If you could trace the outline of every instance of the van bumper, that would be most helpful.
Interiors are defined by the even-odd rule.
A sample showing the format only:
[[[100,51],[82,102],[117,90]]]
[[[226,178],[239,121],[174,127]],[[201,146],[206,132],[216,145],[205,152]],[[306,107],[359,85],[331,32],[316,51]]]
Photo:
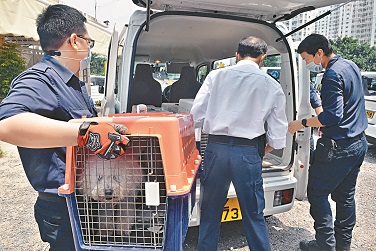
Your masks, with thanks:
[[[264,216],[268,216],[289,211],[293,207],[295,197],[297,180],[293,175],[289,174],[288,175],[284,175],[272,177],[263,177],[263,182],[265,202]],[[294,188],[293,198],[292,202],[288,204],[273,207],[274,198],[276,190],[277,191],[290,189]],[[195,204],[193,208],[192,213],[190,218],[189,227],[196,226],[200,225],[200,209],[199,205],[200,191],[200,182],[198,178],[197,183],[196,192],[196,197]],[[236,192],[231,182],[228,194],[228,198],[232,198],[236,197]]]

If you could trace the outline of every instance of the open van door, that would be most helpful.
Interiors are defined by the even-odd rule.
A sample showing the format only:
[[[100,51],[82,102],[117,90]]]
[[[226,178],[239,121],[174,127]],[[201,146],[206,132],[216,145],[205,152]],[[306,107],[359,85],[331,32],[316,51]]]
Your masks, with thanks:
[[[306,127],[296,133],[296,150],[297,152],[294,165],[294,176],[297,180],[296,194],[295,197],[300,200],[303,200],[305,196],[308,182],[308,175],[310,152],[310,145],[306,143],[310,141],[311,131],[311,127]],[[312,115],[311,113],[312,109],[310,105],[310,75],[309,71],[305,68],[305,63],[299,55],[298,57],[298,83],[299,87],[298,94],[297,119],[301,119],[311,117]]]
[[[310,115],[308,71],[304,68],[304,62],[300,61],[300,70],[297,69],[297,58],[291,37],[285,35],[290,33],[282,22],[299,14],[316,8],[346,2],[342,0],[310,0],[278,1],[266,0],[262,2],[254,0],[241,1],[215,0],[189,0],[185,1],[167,0],[133,0],[138,6],[147,7],[146,11],[137,10],[132,15],[127,27],[124,46],[121,52],[118,48],[117,34],[113,35],[109,52],[106,88],[106,94],[107,102],[103,105],[104,109],[103,116],[113,113],[115,102],[119,102],[118,113],[130,111],[133,92],[135,84],[134,77],[136,66],[141,63],[151,66],[157,62],[164,64],[171,63],[187,63],[198,72],[201,66],[206,66],[205,73],[214,70],[214,62],[233,57],[236,45],[243,36],[252,35],[262,38],[268,45],[268,58],[276,57],[280,69],[278,81],[282,88],[286,97],[286,115],[289,122]],[[264,195],[266,204],[264,214],[269,215],[285,212],[292,208],[294,201],[294,196],[300,199],[304,198],[306,190],[309,164],[309,148],[310,130],[304,129],[293,136],[287,133],[286,147],[268,154],[264,159],[263,166]],[[151,111],[163,111],[174,112],[169,107],[189,113],[194,98],[179,99],[179,103],[166,102],[152,107]],[[199,217],[200,211],[198,200],[200,191],[198,182],[195,204],[197,208],[196,213]],[[235,190],[230,187],[228,198],[236,202],[237,198]],[[203,150],[205,145],[205,137],[197,137],[196,141]],[[192,216],[190,226],[199,225],[199,218]],[[118,91],[115,101],[114,86],[116,80],[118,85]],[[239,205],[235,203],[230,205],[232,209],[238,209]],[[230,220],[237,220],[241,217],[235,216]],[[172,76],[168,75],[167,80],[173,80]],[[155,90],[152,94],[161,95]],[[152,71],[149,80],[153,80]],[[203,154],[203,164],[206,158]],[[159,10],[152,12],[148,9]],[[197,220],[192,223],[192,218]]]
[[[114,27],[113,33],[111,37],[108,53],[107,66],[106,72],[105,89],[105,93],[101,106],[101,114],[108,114],[115,113],[115,94],[114,89],[115,91],[116,71],[117,67],[116,66],[117,62],[118,42],[118,32],[117,32]]]
[[[301,13],[318,8],[336,4],[339,4],[350,1],[346,0],[293,0],[295,1],[287,0],[265,0],[261,1],[257,0],[250,0],[246,1],[242,0],[187,0],[183,1],[169,0],[152,0],[150,6],[151,9],[169,11],[173,10],[200,11],[205,10],[209,12],[222,13],[229,13],[246,16],[265,21],[272,21],[274,22],[287,20]],[[148,0],[132,0],[135,4],[141,7],[147,7]]]
[[[174,13],[179,13],[179,19],[183,20],[183,13],[195,13],[224,14],[235,17],[247,17],[275,24],[282,33],[277,36],[271,32],[264,38],[270,47],[274,47],[277,51],[269,50],[271,55],[278,53],[282,54],[281,63],[285,66],[282,70],[280,82],[283,87],[291,83],[297,74],[299,78],[298,86],[293,86],[293,92],[286,88],[285,93],[290,97],[290,93],[297,93],[297,97],[287,99],[287,107],[293,107],[287,113],[289,121],[311,116],[311,107],[309,101],[309,73],[305,67],[305,64],[298,55],[298,70],[295,63],[289,56],[285,49],[281,48],[280,37],[291,40],[284,37],[289,32],[281,26],[279,22],[287,20],[301,13],[325,6],[350,2],[346,0],[283,0],[279,1],[269,0],[262,1],[254,0],[243,1],[237,0],[232,1],[224,0],[189,0],[185,1],[167,0],[153,0],[148,7],[148,0],[132,0],[139,6],[162,11],[144,18],[145,22],[150,25],[150,30],[140,31],[140,37],[137,42],[132,44],[137,46],[137,53],[150,55],[151,62],[155,59],[163,59],[167,53],[163,53],[162,46],[178,51],[180,55],[173,55],[177,58],[182,55],[189,46],[188,42],[180,41],[179,37],[173,38],[167,33],[180,34],[178,28],[180,24],[178,19],[175,19]],[[305,196],[308,178],[309,158],[310,129],[305,128],[295,134],[293,141],[288,134],[288,141],[290,141],[284,152],[291,156],[291,163],[282,162],[288,166],[293,166],[294,176],[297,180],[295,197],[302,200]],[[240,31],[240,27],[229,29],[223,21],[218,21],[223,31],[233,32],[232,38],[228,38],[223,34],[213,37],[212,41],[220,41],[227,40],[226,44],[221,44],[222,51],[230,51],[226,46],[229,43],[236,44],[236,39],[240,35],[234,31]],[[203,42],[189,29],[197,30],[205,25],[197,23],[201,17],[197,16],[186,20],[184,25],[186,37],[195,37],[197,46],[203,46]],[[170,12],[169,21],[164,26],[153,25],[158,18],[160,24],[164,22],[162,17],[152,18],[164,14]],[[253,30],[247,32],[263,35],[267,32],[255,26]],[[210,37],[210,31],[216,28],[207,26],[205,30],[206,38]],[[212,43],[210,48],[203,48],[200,52],[210,52],[215,47]],[[290,77],[291,71],[293,71],[291,78],[287,82],[286,77]],[[170,23],[174,23],[174,27],[170,28]],[[286,41],[291,45],[293,41]],[[196,63],[191,59],[189,63]],[[184,44],[180,49],[179,44]],[[286,64],[290,61],[291,65]],[[234,41],[230,40],[236,37]]]

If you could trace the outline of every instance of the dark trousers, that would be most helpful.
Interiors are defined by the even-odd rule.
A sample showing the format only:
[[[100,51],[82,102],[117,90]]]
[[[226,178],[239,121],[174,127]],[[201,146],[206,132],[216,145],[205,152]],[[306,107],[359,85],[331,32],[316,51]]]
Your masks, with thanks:
[[[323,250],[335,250],[350,246],[352,237],[352,231],[356,222],[355,198],[354,200],[356,182],[360,168],[367,150],[367,142],[364,135],[360,135],[362,136],[351,139],[339,140],[333,143],[333,148],[330,150],[324,149],[325,142],[318,141],[313,162],[309,170],[309,176],[307,194],[308,199],[310,203],[310,213],[314,220],[315,235],[317,243]],[[328,199],[329,194],[336,203],[336,215],[334,225],[331,208]]]
[[[234,142],[224,143],[211,142],[209,137],[209,142],[205,151],[204,169],[201,175],[201,219],[199,231],[199,236],[198,251],[217,251],[217,247],[219,239],[221,219],[224,205],[225,205],[228,191],[231,181],[233,182],[239,202],[242,214],[242,221],[248,243],[250,250],[265,251],[271,251],[268,233],[264,218],[263,210],[265,206],[263,186],[261,159],[258,152],[257,146],[245,146],[233,145]]]
[[[69,217],[68,210],[65,198],[60,197],[57,195],[55,195],[56,198],[51,197],[51,199],[38,197],[34,207],[34,215],[39,228],[40,235],[42,240],[46,242],[50,243],[50,251],[75,251],[74,243]]]

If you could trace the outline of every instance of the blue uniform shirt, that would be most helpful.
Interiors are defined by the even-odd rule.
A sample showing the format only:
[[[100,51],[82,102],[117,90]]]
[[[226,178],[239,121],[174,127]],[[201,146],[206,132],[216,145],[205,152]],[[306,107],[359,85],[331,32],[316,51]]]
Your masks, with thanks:
[[[314,109],[321,106],[321,101],[318,96],[316,90],[313,85],[314,84],[310,83],[310,103],[312,108]]]
[[[354,137],[359,135],[364,132],[368,125],[365,109],[364,93],[361,76],[359,69],[354,62],[341,58],[338,54],[329,61],[322,81],[321,96],[323,112],[318,115],[318,120],[325,126],[320,129],[324,135],[335,140]]]
[[[95,108],[90,102],[88,94],[84,83],[77,78],[73,73],[49,55],[44,55],[42,61],[19,75],[13,81],[9,92],[7,96],[0,105],[0,120],[25,112],[32,112],[50,118],[62,121],[67,121],[74,118],[89,117],[97,116]],[[33,149],[29,148],[18,147],[18,149],[22,163],[29,181],[35,190],[42,192],[56,193],[59,186],[65,183],[65,161],[66,148]]]

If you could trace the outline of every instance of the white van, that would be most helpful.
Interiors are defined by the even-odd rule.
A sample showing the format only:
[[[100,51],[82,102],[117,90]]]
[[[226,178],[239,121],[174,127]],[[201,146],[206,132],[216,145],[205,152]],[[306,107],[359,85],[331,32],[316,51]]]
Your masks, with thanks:
[[[181,112],[190,110],[195,94],[190,88],[188,93],[180,93],[181,97],[177,102],[172,103],[160,98],[163,90],[156,87],[150,92],[148,87],[144,86],[142,98],[134,95],[138,77],[143,76],[149,80],[145,85],[155,83],[150,68],[157,62],[162,62],[179,71],[174,70],[173,76],[166,75],[163,79],[184,78],[177,73],[189,68],[189,83],[202,83],[206,75],[216,67],[220,67],[222,60],[233,57],[240,39],[247,36],[252,35],[262,38],[268,45],[268,57],[279,57],[279,82],[286,96],[286,114],[289,121],[310,116],[309,93],[309,74],[305,67],[299,68],[299,89],[297,72],[296,55],[291,38],[283,35],[288,33],[284,25],[278,22],[287,20],[297,14],[319,7],[345,2],[341,0],[315,0],[281,1],[269,0],[258,1],[198,0],[177,1],[169,0],[153,0],[149,6],[147,0],[133,0],[138,5],[152,10],[149,11],[136,10],[121,32],[114,31],[109,50],[104,102],[102,102],[101,114],[130,112],[134,104],[147,97],[147,105],[153,105],[153,111],[171,110]],[[310,128],[304,128],[294,136],[287,134],[287,146],[283,149],[274,151],[267,155],[263,162],[263,174],[266,206],[264,212],[265,216],[285,212],[291,209],[295,197],[302,200],[305,196],[308,172]],[[231,185],[228,195],[229,200],[225,207],[222,221],[240,220],[239,207],[234,189]],[[200,192],[199,182],[197,182],[196,198],[189,226],[199,225],[200,219],[198,199]],[[196,138],[202,151],[205,149],[207,137],[202,132],[197,132]]]
[[[371,144],[376,144],[376,115],[375,117],[376,109],[376,72],[361,72],[363,84],[364,85],[365,101],[366,114],[368,119],[368,127],[365,132],[366,137],[368,142],[373,143]]]

